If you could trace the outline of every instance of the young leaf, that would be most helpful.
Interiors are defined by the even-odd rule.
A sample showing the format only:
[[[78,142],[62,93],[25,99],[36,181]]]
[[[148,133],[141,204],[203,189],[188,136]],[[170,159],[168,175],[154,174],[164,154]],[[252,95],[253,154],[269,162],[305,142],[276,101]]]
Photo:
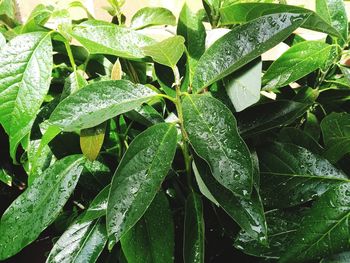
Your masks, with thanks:
[[[277,88],[285,86],[303,77],[319,68],[322,68],[326,63],[331,53],[336,47],[319,41],[305,41],[291,47],[270,66],[263,77],[264,90]]]
[[[255,189],[250,199],[238,197],[217,182],[213,176],[208,165],[197,157],[195,159],[196,167],[200,176],[206,187],[210,192],[210,193],[216,201],[222,208],[241,228],[247,232],[250,237],[259,242],[266,245],[267,239],[267,228],[261,200],[257,191]]]
[[[341,34],[343,42],[346,42],[348,37],[348,22],[344,1],[342,0],[316,0],[316,10],[317,14],[323,18],[330,24]]]
[[[196,69],[198,61],[205,51],[205,45],[206,33],[205,28],[203,24],[202,19],[199,13],[195,13],[191,8],[191,3],[188,1],[188,5],[186,1],[180,13],[179,18],[177,29],[177,34],[183,36],[185,39],[185,44],[187,51],[188,58],[186,67],[189,74],[189,81],[190,85],[192,84],[194,73]],[[190,1],[193,2],[193,0]]]
[[[122,237],[121,242],[122,249],[128,262],[137,263],[169,263],[174,262],[174,249],[175,245],[174,234],[174,225],[172,215],[167,198],[163,192],[159,192],[152,202],[148,209],[139,221]]]
[[[71,35],[76,39],[92,54],[107,54],[129,59],[139,59],[144,58],[142,47],[156,43],[153,39],[125,27],[118,26],[110,23],[94,20],[89,20],[78,25],[73,28]]]
[[[267,147],[263,147],[258,152],[261,167],[261,194],[265,203],[270,207],[285,207],[294,206],[311,200],[321,195],[334,185],[346,182],[350,182],[346,175],[320,156],[315,154],[304,148],[291,144],[274,143]]]
[[[212,26],[212,27],[216,27],[220,18],[219,9],[221,5],[221,0],[202,0],[203,5],[205,9],[209,20]]]
[[[236,111],[239,112],[256,103],[260,100],[261,81],[262,67],[262,62],[260,59],[248,64],[247,67],[244,67],[239,71],[231,75],[224,79],[224,83],[227,95],[228,95]]]
[[[45,263],[68,263],[87,262],[92,263],[96,262],[105,245],[107,241],[107,236],[105,224],[99,219],[95,221],[84,221],[79,219],[69,227],[58,240],[55,244],[50,253]]]
[[[12,158],[15,159],[16,150],[19,143],[30,131],[37,113],[48,91],[51,79],[52,61],[52,47],[50,35],[46,33],[37,32],[20,35],[14,38],[0,50],[0,122],[9,136],[10,140],[10,153]]]
[[[98,125],[111,118],[139,107],[156,96],[157,94],[148,87],[138,84],[134,84],[125,80],[120,80],[118,81],[101,81],[92,83],[63,100],[57,107],[51,115],[49,120],[51,124],[57,126],[64,131],[71,131],[93,127]]]
[[[227,25],[243,23],[250,21],[262,16],[270,14],[276,14],[285,12],[289,13],[300,14],[310,14],[301,27],[329,34],[337,37],[341,36],[337,30],[331,26],[331,24],[325,21],[322,16],[320,16],[311,10],[296,6],[287,5],[283,4],[263,3],[239,3],[231,5],[220,8],[221,21],[220,19],[222,25]]]
[[[150,56],[156,62],[163,65],[167,66],[171,68],[174,68],[181,57],[183,53],[185,48],[184,44],[185,40],[182,36],[174,36],[163,41],[155,44],[144,47],[143,46],[143,51],[146,56]]]
[[[350,249],[349,237],[350,197],[350,183],[335,186],[324,194],[320,199],[316,201],[311,209],[310,209],[301,222],[299,229],[291,236],[292,240],[286,253],[281,257],[279,262],[283,263],[290,262],[304,262],[316,259],[322,257],[345,251]]]
[[[200,90],[210,85],[216,81],[230,74],[259,56],[266,51],[270,49],[285,39],[308,18],[309,14],[301,14],[282,13],[264,16],[240,26],[236,27],[231,31],[215,42],[203,55],[199,61],[193,83],[194,90]]]
[[[210,96],[196,95],[187,95],[182,102],[184,122],[184,126],[189,138],[191,144],[198,155],[208,163],[215,178],[219,183],[236,195],[246,197],[250,195],[252,188],[252,164],[249,151],[245,143],[238,133],[236,125],[236,120],[228,108],[218,100]]]
[[[326,151],[324,155],[330,162],[335,163],[346,154],[350,152],[350,114],[346,113],[331,113],[322,120],[321,126],[323,137],[324,142],[326,147]]]
[[[111,79],[114,80],[121,80],[122,78],[122,67],[119,59],[117,59],[113,66],[111,73]]]
[[[175,126],[171,124],[163,123],[154,125],[139,135],[133,140],[118,167],[112,180],[107,209],[107,227],[108,235],[117,242],[122,236],[132,228],[145,212],[153,200],[170,168],[174,157],[177,141],[177,132]]]
[[[79,155],[73,155],[60,160],[43,172],[41,176],[37,177],[24,193],[23,193],[10,205],[2,216],[0,223],[0,259],[3,260],[17,253],[23,248],[35,240],[46,227],[49,226],[58,215],[70,196],[74,190],[83,168],[84,159]]]
[[[12,177],[2,168],[0,168],[0,181],[8,185],[9,186],[13,185],[12,184]]]
[[[186,201],[185,213],[185,217],[184,228],[185,226],[184,235],[184,263],[204,263],[204,241],[205,237],[204,232],[205,230],[203,214],[203,206],[202,201],[200,196],[193,192],[191,192]]]
[[[105,135],[106,127],[106,122],[104,122],[97,126],[90,128],[86,129],[82,129],[80,133],[80,145],[82,152],[90,161],[95,161],[102,147]]]
[[[172,13],[171,11],[165,8],[157,7],[146,7],[137,11],[132,18],[130,26],[134,29],[142,29],[146,27],[152,26],[163,25],[170,25],[175,26],[176,24],[176,18]]]

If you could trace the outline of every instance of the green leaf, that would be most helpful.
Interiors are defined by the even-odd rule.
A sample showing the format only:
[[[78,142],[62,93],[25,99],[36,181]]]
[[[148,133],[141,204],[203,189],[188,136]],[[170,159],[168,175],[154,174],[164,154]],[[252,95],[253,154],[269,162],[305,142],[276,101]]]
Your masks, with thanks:
[[[0,51],[6,44],[6,40],[3,34],[1,32],[0,34]]]
[[[205,51],[205,45],[206,33],[205,28],[202,21],[202,18],[199,13],[195,13],[191,8],[191,3],[189,3],[194,1],[192,0],[187,4],[186,1],[180,13],[179,18],[177,29],[177,34],[183,36],[185,39],[185,44],[187,51],[188,58],[186,66],[189,73],[189,81],[191,86],[193,80],[195,71],[199,60]]]
[[[291,240],[290,235],[298,229],[302,215],[306,212],[302,211],[296,211],[272,210],[265,213],[268,228],[267,230],[267,234],[269,238],[269,246],[260,243],[256,240],[251,237],[248,233],[244,231],[240,231],[233,245],[238,249],[249,255],[270,259],[277,259],[285,252],[289,249],[289,244]]]
[[[92,54],[107,54],[130,59],[140,59],[144,58],[142,47],[156,43],[153,39],[125,27],[118,26],[111,23],[94,20],[89,20],[78,25],[73,28],[71,35],[76,39]]]
[[[318,200],[314,204],[302,220],[299,228],[291,237],[293,241],[290,243],[289,250],[281,257],[279,262],[283,263],[288,262],[304,262],[317,259],[320,257],[326,256],[345,251],[350,249],[349,237],[350,197],[350,184],[348,183],[336,186],[328,191]]]
[[[18,144],[30,131],[35,118],[44,99],[48,91],[51,79],[52,61],[52,47],[50,35],[46,33],[35,32],[37,33],[30,33],[17,36],[1,49],[0,54],[0,122],[10,138],[10,153],[12,158],[15,159],[15,155]]]
[[[294,206],[311,200],[321,195],[334,185],[350,181],[345,174],[319,155],[315,154],[304,148],[291,144],[272,143],[271,145],[262,147],[258,152],[260,162],[261,180],[261,194],[265,204],[271,207],[285,207]]]
[[[240,26],[236,27],[213,44],[203,55],[199,61],[193,83],[194,90],[200,90],[210,85],[216,81],[230,74],[259,56],[266,51],[270,49],[285,39],[308,18],[307,14],[280,13],[264,16]]]
[[[335,163],[340,159],[346,154],[350,152],[350,114],[346,113],[331,113],[324,118],[321,123],[321,127],[324,141],[326,149],[324,155],[330,162]]]
[[[320,263],[346,263],[350,261],[350,251],[345,251],[347,252],[344,252],[325,258],[320,261]]]
[[[263,16],[270,14],[276,14],[285,12],[289,13],[300,14],[309,14],[308,18],[305,21],[301,26],[302,27],[308,29],[317,31],[329,34],[334,36],[339,37],[340,35],[336,29],[332,27],[329,23],[324,20],[322,15],[320,16],[311,10],[296,6],[286,5],[282,4],[264,3],[239,3],[223,7],[220,9],[221,19],[221,25],[228,25],[248,22],[257,18]]]
[[[23,248],[35,240],[46,227],[50,225],[58,215],[74,190],[83,168],[84,159],[79,155],[73,155],[60,160],[43,172],[43,174],[35,179],[31,185],[10,205],[2,216],[0,223],[0,259],[3,260],[16,254]]]
[[[2,168],[0,168],[0,181],[1,181],[9,186],[12,186],[12,177]]]
[[[185,48],[184,44],[185,40],[182,36],[174,36],[163,41],[155,44],[144,47],[143,46],[143,51],[146,56],[151,56],[154,61],[158,63],[169,67],[174,68],[181,57],[185,49]]]
[[[174,125],[165,123],[153,125],[134,139],[130,145],[118,167],[113,177],[108,201],[107,214],[107,231],[109,236],[113,238],[117,242],[127,232],[132,228],[145,212],[156,195],[161,185],[171,166],[175,153],[177,141],[177,132]]]
[[[243,229],[247,232],[250,237],[265,245],[267,241],[267,228],[261,199],[257,191],[255,189],[250,199],[238,197],[228,190],[215,180],[207,164],[197,157],[195,160],[195,166],[203,182],[215,200],[230,217]]]
[[[82,217],[82,221],[86,222],[87,221],[92,221],[106,215],[108,197],[110,188],[110,184],[100,191],[100,192],[93,200],[86,211]]]
[[[224,83],[226,91],[236,111],[239,112],[256,103],[260,100],[261,79],[262,69],[262,62],[260,59],[248,64],[247,67],[244,67],[239,71],[229,76],[224,79]]]
[[[216,27],[218,23],[220,15],[219,13],[219,9],[221,5],[221,0],[202,0],[203,5],[205,9],[209,20],[212,26],[212,27]]]
[[[175,26],[176,24],[176,18],[172,13],[171,11],[165,8],[159,7],[146,7],[137,11],[132,18],[130,26],[134,29],[142,29],[146,27],[161,25],[170,25]]]
[[[106,122],[104,122],[94,127],[86,129],[82,129],[80,133],[80,145],[82,152],[90,161],[95,161],[98,156],[102,147],[104,141],[106,128]]]
[[[343,39],[343,44],[345,44],[347,40],[348,36],[348,20],[346,12],[345,5],[343,0],[316,0],[316,11],[319,16],[323,18],[337,30],[341,35]]]
[[[264,90],[277,88],[285,86],[303,77],[319,68],[322,68],[328,61],[328,59],[335,49],[337,47],[318,41],[305,41],[291,47],[270,66],[263,77]]]
[[[5,15],[9,18],[13,20],[17,19],[16,18],[15,6],[15,2],[12,0],[1,0],[0,3],[0,15]]]
[[[107,241],[107,237],[105,224],[103,223],[101,219],[94,221],[83,221],[79,219],[69,227],[62,235],[55,244],[50,253],[46,261],[48,263],[68,263],[87,262],[92,263],[96,262],[105,245]]]
[[[288,100],[280,100],[276,101],[270,101],[256,105],[255,105],[236,115],[238,126],[240,133],[243,138],[247,137],[251,137],[256,135],[270,130],[277,127],[290,124],[296,119],[305,113],[311,104]]]
[[[63,90],[61,96],[61,100],[65,99],[67,97],[72,94],[76,92],[87,85],[89,84],[83,76],[83,72],[79,71],[74,71],[67,77],[65,81]]]
[[[128,262],[133,263],[169,263],[174,262],[174,250],[175,246],[174,233],[174,225],[172,215],[167,198],[163,192],[159,192],[154,199],[148,209],[142,217],[121,239],[121,244],[123,252]]]
[[[185,209],[184,236],[184,263],[204,263],[205,258],[204,257],[205,225],[203,215],[203,206],[201,198],[198,194],[193,192],[187,197]]]
[[[100,81],[92,83],[63,100],[57,107],[51,115],[49,120],[51,124],[57,126],[62,130],[67,131],[71,131],[94,127],[111,118],[139,107],[156,96],[157,94],[148,87],[138,84],[134,84],[125,80],[120,80],[118,81]]]
[[[249,151],[245,143],[237,131],[236,120],[228,108],[218,100],[212,97],[203,95],[187,95],[182,102],[184,123],[184,127],[188,135],[190,142],[196,153],[208,163],[215,178],[219,183],[236,195],[246,197],[250,195],[252,188],[252,164]]]

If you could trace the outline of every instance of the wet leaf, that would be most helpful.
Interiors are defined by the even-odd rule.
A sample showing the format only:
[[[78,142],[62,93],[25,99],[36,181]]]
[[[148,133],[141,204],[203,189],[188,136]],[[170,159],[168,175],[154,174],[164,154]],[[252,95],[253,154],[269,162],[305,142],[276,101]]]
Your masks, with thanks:
[[[81,130],[80,135],[80,145],[82,152],[90,161],[95,161],[98,156],[102,147],[104,140],[106,128],[106,122],[92,128],[84,129]]]
[[[161,25],[170,25],[175,26],[176,24],[176,18],[172,13],[171,11],[165,8],[159,7],[146,7],[137,11],[134,15],[131,20],[131,28],[136,29],[141,29],[147,27]]]

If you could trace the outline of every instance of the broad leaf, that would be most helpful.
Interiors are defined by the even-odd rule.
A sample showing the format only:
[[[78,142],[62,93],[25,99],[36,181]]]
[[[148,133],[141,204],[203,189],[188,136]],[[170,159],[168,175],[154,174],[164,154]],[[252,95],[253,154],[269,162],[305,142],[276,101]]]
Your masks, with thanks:
[[[202,19],[199,13],[195,13],[191,8],[191,2],[186,3],[186,1],[180,13],[179,18],[177,29],[177,34],[183,36],[185,39],[185,44],[187,51],[188,58],[186,66],[189,76],[189,82],[191,86],[193,79],[194,75],[197,65],[198,61],[205,51],[205,45],[206,33],[205,28],[203,24]],[[190,1],[193,2],[193,0]]]
[[[346,182],[350,182],[346,175],[331,164],[325,159],[318,155],[313,153],[306,149],[292,144],[273,143],[269,146],[261,147],[258,153],[260,163],[261,179],[261,194],[266,205],[270,207],[285,207],[294,206],[311,200],[321,195],[334,185]]]
[[[291,237],[293,241],[290,244],[289,248],[281,258],[279,262],[283,263],[290,262],[306,262],[321,257],[326,256],[345,251],[350,249],[349,237],[350,203],[350,184],[349,183],[336,186],[328,191],[318,200],[314,204],[302,220],[299,228]]]
[[[0,3],[0,15],[5,15],[9,18],[13,20],[15,20],[16,16],[15,6],[15,2],[12,0],[1,0]]]
[[[107,227],[108,235],[117,242],[125,233],[129,231],[142,216],[149,206],[156,195],[161,185],[171,166],[175,153],[177,141],[177,132],[175,126],[171,124],[163,123],[152,126],[138,136],[133,140],[119,165],[112,180],[107,209]]]
[[[35,240],[46,227],[50,225],[58,215],[70,196],[74,190],[83,168],[83,163],[84,159],[80,156],[74,155],[62,159],[43,172],[40,177],[37,177],[29,187],[10,205],[2,216],[0,223],[0,259],[3,260],[17,253],[23,248]]]
[[[342,43],[346,43],[348,36],[348,20],[346,12],[345,5],[343,0],[316,0],[316,10],[317,14],[323,18],[330,24],[339,32],[343,39]]]
[[[48,91],[51,79],[52,61],[52,46],[49,34],[36,32],[37,33],[30,33],[17,36],[1,49],[0,54],[0,122],[10,138],[10,153],[12,158],[15,159],[15,155],[18,144],[30,131],[37,113]]]
[[[272,89],[282,87],[300,79],[303,77],[319,68],[321,68],[327,63],[328,59],[335,49],[335,46],[329,45],[323,42],[317,41],[304,41],[291,47],[270,66],[264,75],[263,78],[264,89]]]
[[[140,59],[145,57],[142,51],[142,47],[147,46],[154,43],[154,40],[146,36],[125,27],[118,26],[111,23],[95,20],[89,20],[78,25],[73,28],[71,35],[76,39],[92,54],[107,54],[121,57],[129,59]]]
[[[89,85],[63,100],[54,111],[50,117],[50,123],[65,131],[71,131],[94,127],[111,118],[139,107],[156,96],[157,94],[148,87],[138,84],[134,84],[125,80],[120,80],[118,81],[105,81],[95,82]]]
[[[266,51],[270,49],[285,39],[308,18],[308,14],[281,13],[264,16],[240,26],[236,27],[231,31],[215,42],[204,54],[201,58],[198,64],[193,84],[195,90],[200,90],[210,85],[216,81],[230,74],[259,56]]]
[[[346,113],[331,113],[322,120],[321,125],[324,143],[325,143],[326,151],[324,155],[327,159],[333,163],[337,162],[340,159],[346,154],[350,152],[350,114]]]
[[[203,214],[203,206],[202,201],[200,196],[193,192],[187,197],[185,210],[184,235],[184,263],[204,263],[204,244],[205,234],[204,236],[205,228]]]
[[[110,184],[100,191],[100,192],[93,200],[84,214],[82,218],[83,221],[92,221],[106,215],[108,197],[110,188]]]
[[[222,208],[242,229],[246,231],[251,238],[261,243],[266,245],[267,239],[267,229],[261,200],[257,191],[254,191],[250,199],[238,197],[218,183],[212,175],[210,169],[206,163],[197,157],[195,160],[195,169],[198,169],[198,173],[206,187],[215,200]]]
[[[182,101],[184,124],[185,129],[187,133],[191,144],[198,155],[208,163],[215,178],[218,182],[233,193],[239,196],[249,196],[252,189],[252,164],[249,151],[245,143],[237,131],[236,120],[228,108],[218,100],[210,96],[196,95],[187,95]]]
[[[68,263],[87,262],[92,263],[96,262],[105,245],[107,241],[107,236],[106,229],[105,225],[101,219],[94,221],[83,221],[79,219],[69,227],[58,240],[55,244],[50,253],[46,261],[48,263]]]
[[[265,15],[272,14],[276,14],[285,12],[299,14],[310,14],[309,16],[301,26],[301,27],[317,31],[322,32],[335,36],[340,36],[337,30],[331,26],[329,22],[324,20],[322,15],[320,16],[311,10],[296,6],[286,5],[282,4],[264,3],[238,3],[220,8],[221,20],[222,25],[227,25],[241,23],[245,23],[252,20]]]
[[[229,76],[224,79],[224,83],[227,95],[228,95],[236,111],[239,112],[256,103],[260,100],[261,81],[262,67],[262,62],[260,59],[257,61],[255,61],[242,68],[241,70]]]
[[[157,7],[146,7],[137,11],[134,15],[131,20],[131,28],[136,29],[140,29],[151,26],[164,25],[170,25],[175,26],[176,24],[176,18],[172,13],[171,11],[165,8]]]
[[[122,237],[121,242],[122,249],[128,262],[137,263],[169,263],[174,262],[174,250],[175,246],[174,233],[174,225],[172,215],[167,198],[163,192],[159,192],[141,219]]]
[[[85,129],[81,130],[80,135],[80,145],[82,152],[90,161],[95,161],[98,156],[102,147],[105,135],[106,127],[106,122],[104,122],[97,126],[87,129]]]
[[[350,260],[350,251],[346,251],[335,255],[330,256],[321,260],[320,263],[348,263]]]
[[[76,92],[87,85],[89,84],[83,76],[83,72],[79,71],[74,71],[67,77],[65,81],[63,90],[61,96],[61,100],[65,99],[67,97],[72,94]]]
[[[171,68],[174,68],[181,57],[183,53],[185,48],[184,44],[185,40],[182,36],[174,36],[163,41],[152,45],[147,46],[143,48],[143,51],[146,56],[150,56],[156,62],[163,65],[167,66]]]

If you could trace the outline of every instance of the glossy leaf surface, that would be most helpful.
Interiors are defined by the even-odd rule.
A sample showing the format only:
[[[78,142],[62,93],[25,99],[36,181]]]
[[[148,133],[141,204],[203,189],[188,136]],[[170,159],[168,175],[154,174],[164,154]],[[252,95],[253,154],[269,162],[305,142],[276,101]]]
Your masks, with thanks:
[[[51,79],[52,61],[52,46],[50,36],[46,33],[36,32],[21,35],[14,38],[1,49],[0,54],[0,122],[10,138],[10,149],[11,157],[15,158],[16,149],[19,143],[30,131],[37,113],[49,89]]]
[[[170,263],[174,261],[174,249],[175,245],[174,240],[174,225],[171,211],[169,207],[169,203],[164,193],[163,192],[159,192],[152,202],[148,209],[142,217],[133,228],[132,228],[122,237],[121,242],[122,248],[128,262],[137,263]]]
[[[266,205],[270,207],[285,207],[294,206],[311,200],[321,195],[328,190],[331,186],[349,181],[344,173],[335,167],[325,159],[320,156],[315,154],[304,148],[291,144],[274,143],[269,146],[262,147],[258,153],[261,170],[261,194]]]
[[[136,29],[140,29],[151,26],[162,25],[170,25],[174,26],[176,23],[176,18],[172,13],[171,11],[165,8],[157,7],[146,7],[137,11],[134,15],[131,20],[131,28]]]
[[[108,235],[117,241],[129,230],[134,226],[136,222],[140,219],[151,203],[158,191],[171,166],[175,154],[177,139],[177,133],[175,127],[171,124],[163,123],[152,126],[135,138],[129,147],[118,167],[113,178],[108,200],[107,215],[107,227]]]
[[[96,262],[106,243],[107,239],[106,229],[105,225],[101,219],[93,221],[82,221],[78,219],[78,220],[69,227],[58,240],[55,244],[48,257],[46,261],[48,263],[77,263],[79,262],[83,263],[87,262],[92,263]]]
[[[231,31],[218,40],[204,53],[199,62],[196,71],[193,85],[196,91],[208,86],[218,80],[230,74],[259,56],[266,51],[270,49],[286,38],[307,19],[308,15],[304,14],[281,13],[279,14],[273,14],[258,18],[243,25],[236,27]]]
[[[73,155],[58,161],[44,172],[41,176],[37,177],[24,193],[23,193],[12,203],[1,217],[0,226],[0,259],[5,259],[15,254],[27,245],[35,240],[44,229],[51,224],[58,215],[70,196],[74,190],[83,168],[83,163],[84,159],[79,155]]]
[[[239,196],[249,196],[252,188],[252,165],[249,151],[245,143],[238,133],[235,118],[226,106],[216,99],[210,96],[194,95],[188,95],[183,100],[182,105],[183,109],[184,125],[186,131],[189,137],[190,142],[197,154],[204,159],[208,163],[215,178],[218,182],[233,193]]]
[[[140,106],[156,96],[156,93],[149,88],[139,84],[134,84],[125,80],[120,80],[118,81],[105,81],[92,83],[74,94],[68,97],[59,104],[50,117],[50,123],[65,131],[71,131],[94,127],[111,118],[123,113],[127,112]]]

